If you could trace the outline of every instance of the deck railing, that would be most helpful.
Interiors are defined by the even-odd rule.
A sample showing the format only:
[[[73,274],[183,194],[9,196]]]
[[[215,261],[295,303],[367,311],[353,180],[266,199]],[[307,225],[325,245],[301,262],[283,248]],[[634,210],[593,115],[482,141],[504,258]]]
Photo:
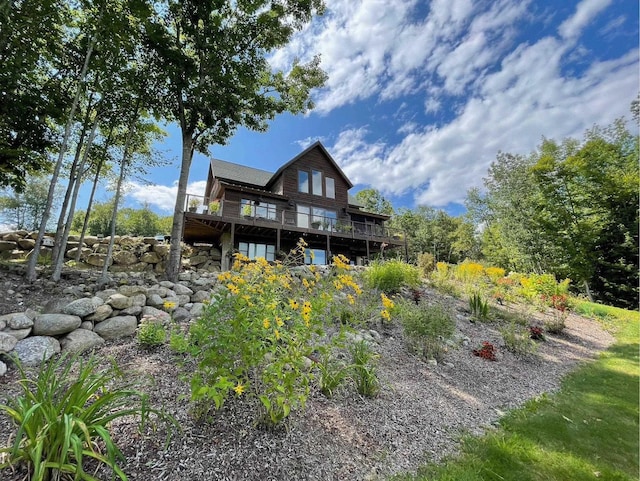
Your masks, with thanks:
[[[225,200],[218,200],[211,203],[204,197],[188,193],[185,202],[185,211],[222,218],[226,220],[236,219],[246,222],[277,223],[285,228],[292,227],[307,229],[311,231],[336,233],[345,236],[356,236],[402,238],[401,232],[373,222],[361,222],[295,211],[293,208],[285,209],[268,203],[256,204],[237,202]]]

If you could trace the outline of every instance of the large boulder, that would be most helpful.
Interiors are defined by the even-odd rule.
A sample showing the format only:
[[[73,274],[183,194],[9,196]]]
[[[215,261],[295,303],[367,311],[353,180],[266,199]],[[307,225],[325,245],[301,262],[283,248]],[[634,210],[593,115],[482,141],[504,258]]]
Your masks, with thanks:
[[[7,353],[13,350],[15,346],[18,341],[16,338],[5,332],[0,332],[0,353]]]
[[[141,262],[152,264],[156,264],[157,263],[161,260],[159,255],[155,252],[151,251],[152,252],[147,252],[142,255],[140,259]]]
[[[61,349],[66,352],[77,353],[92,349],[105,343],[105,341],[101,336],[90,330],[78,329],[69,333],[63,338],[60,341]]]
[[[27,238],[21,238],[23,239],[18,239],[18,241],[17,242],[21,249],[25,250],[29,250],[34,248],[35,244],[35,240]]]
[[[48,360],[55,354],[59,353],[61,350],[60,344],[57,339],[47,336],[32,336],[19,341],[16,344],[13,351],[24,366],[34,366]]]
[[[106,254],[98,253],[95,253],[88,255],[85,261],[88,264],[98,267],[103,267],[105,263],[107,258]],[[108,264],[110,265],[113,263],[111,262]]]
[[[104,321],[106,319],[113,313],[113,309],[110,305],[106,304],[102,304],[96,308],[95,312],[85,318],[87,321],[98,322]]]
[[[116,264],[122,265],[129,266],[138,262],[136,255],[132,252],[123,250],[113,253],[113,259]]]
[[[90,298],[83,298],[75,300],[70,303],[63,309],[63,313],[68,314],[75,315],[81,317],[87,316],[96,312],[97,308],[104,304],[104,300],[99,297],[95,296]]]
[[[169,254],[170,246],[169,244],[158,244],[153,246],[153,252],[157,253],[160,257],[165,257]]]
[[[178,295],[187,295],[191,296],[193,294],[193,290],[186,286],[181,284],[175,284],[173,288],[173,291]]]
[[[125,309],[131,306],[132,302],[131,298],[118,293],[112,295],[107,299],[106,303],[110,305],[115,309]]]
[[[96,325],[93,331],[104,339],[108,340],[128,336],[134,335],[137,327],[137,318],[134,316],[117,316],[108,319]]]
[[[168,313],[159,309],[150,306],[146,306],[142,308],[142,317],[151,317],[159,319],[167,322],[171,320],[171,315]]]
[[[32,328],[27,328],[23,329],[9,329],[2,331],[10,335],[19,341],[27,337],[31,334]]]
[[[54,336],[68,333],[78,328],[83,320],[78,316],[66,314],[57,314],[40,314],[35,318],[33,328],[33,334],[37,336]]]
[[[21,312],[12,313],[0,316],[0,326],[4,327],[7,326],[11,329],[15,329],[16,330],[29,328],[33,326],[33,319],[27,313]]]
[[[0,252],[7,251],[12,251],[17,248],[17,243],[12,241],[10,241],[0,240]]]
[[[131,297],[137,294],[147,294],[147,289],[145,286],[131,285],[123,285],[117,288],[119,293],[129,297]]]

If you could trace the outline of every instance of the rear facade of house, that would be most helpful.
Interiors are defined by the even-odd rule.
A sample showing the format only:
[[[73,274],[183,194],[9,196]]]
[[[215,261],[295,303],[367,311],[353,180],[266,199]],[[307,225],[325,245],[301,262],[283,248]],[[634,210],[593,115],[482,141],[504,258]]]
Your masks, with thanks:
[[[352,184],[321,143],[316,142],[273,173],[219,160],[211,161],[205,193],[187,195],[183,239],[186,243],[208,243],[220,247],[223,255],[222,270],[228,269],[230,254],[237,251],[251,258],[260,257],[273,261],[283,256],[302,238],[308,246],[305,263],[329,264],[333,255],[343,254],[355,264],[363,264],[373,255],[387,249],[406,247],[403,236],[390,231],[385,224],[389,217],[364,211],[361,206],[348,192]]]

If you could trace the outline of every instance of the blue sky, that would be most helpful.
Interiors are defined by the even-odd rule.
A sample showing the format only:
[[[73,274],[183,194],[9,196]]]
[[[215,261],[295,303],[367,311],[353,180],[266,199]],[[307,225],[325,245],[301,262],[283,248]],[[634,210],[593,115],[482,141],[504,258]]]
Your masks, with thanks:
[[[313,93],[317,108],[306,116],[283,115],[274,120],[266,134],[240,129],[226,146],[211,146],[210,156],[272,172],[317,139],[321,141],[355,185],[352,193],[370,186],[380,190],[397,208],[424,205],[445,209],[454,215],[464,211],[461,204],[469,187],[479,187],[498,151],[528,154],[544,138],[582,137],[583,132],[595,124],[605,125],[620,117],[630,118],[629,106],[639,93],[638,2],[634,0],[584,0],[580,1],[456,0],[326,0],[327,11],[293,39],[290,45],[269,58],[274,68],[287,70],[295,57],[307,60],[320,53],[328,79],[324,88]],[[169,135],[159,147],[172,165],[154,170],[147,177],[150,186],[132,182],[127,195],[130,206],[146,202],[165,216],[173,211],[179,167],[180,139],[178,128],[169,125]],[[189,193],[202,194],[208,171],[208,156],[196,153],[190,174]]]

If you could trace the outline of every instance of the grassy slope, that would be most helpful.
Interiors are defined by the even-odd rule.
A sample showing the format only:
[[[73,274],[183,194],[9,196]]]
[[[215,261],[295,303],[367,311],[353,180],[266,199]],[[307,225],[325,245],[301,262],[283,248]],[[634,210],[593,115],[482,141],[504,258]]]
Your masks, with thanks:
[[[420,470],[417,476],[402,476],[395,479],[428,481],[503,480],[533,481],[550,480],[637,480],[639,465],[639,379],[640,317],[638,313],[615,309],[601,309],[585,303],[584,310],[600,316],[607,316],[607,324],[615,326],[617,342],[595,362],[587,364],[565,378],[560,393],[531,401],[524,407],[513,412],[501,420],[501,428],[481,438],[468,438],[463,441],[461,456],[438,465],[427,466]]]

